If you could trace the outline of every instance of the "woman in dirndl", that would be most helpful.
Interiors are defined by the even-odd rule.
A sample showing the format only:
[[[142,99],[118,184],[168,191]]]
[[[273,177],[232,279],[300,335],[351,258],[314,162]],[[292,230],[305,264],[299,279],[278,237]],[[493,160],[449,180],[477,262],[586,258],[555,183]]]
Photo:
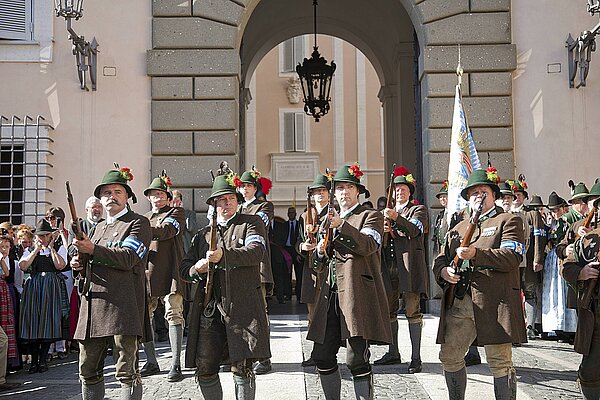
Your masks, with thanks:
[[[15,329],[15,318],[12,297],[6,280],[10,274],[9,262],[10,264],[9,254],[12,243],[11,237],[7,235],[1,235],[0,238],[0,325],[8,338],[8,346],[7,353],[8,365],[12,367],[19,365],[19,355],[17,347],[17,337]]]
[[[67,251],[63,245],[57,250],[54,245],[56,237],[55,232],[46,220],[40,220],[36,227],[33,251],[25,250],[18,267],[31,274],[24,284],[21,302],[20,317],[20,338],[27,343],[28,349],[31,356],[31,364],[28,373],[43,372],[48,371],[47,362],[47,357],[50,344],[62,337],[62,319],[68,315],[68,299],[63,299],[61,294],[60,271],[66,267]]]

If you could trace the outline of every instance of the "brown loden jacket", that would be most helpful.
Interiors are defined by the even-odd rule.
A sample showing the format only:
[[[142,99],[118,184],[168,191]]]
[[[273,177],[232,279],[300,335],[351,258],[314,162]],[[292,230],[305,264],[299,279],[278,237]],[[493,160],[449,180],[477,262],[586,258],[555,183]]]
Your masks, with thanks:
[[[523,258],[524,242],[523,224],[519,216],[503,212],[502,208],[497,206],[481,217],[471,244],[477,248],[476,255],[471,264],[475,269],[471,277],[471,295],[474,307],[474,314],[478,345],[513,343],[523,343],[527,342],[523,310],[520,294],[520,279],[519,266]],[[446,243],[441,252],[434,260],[433,273],[439,285],[446,289],[447,283],[441,276],[441,270],[450,264],[469,225],[469,219],[464,219],[448,232]],[[444,343],[445,333],[445,301],[442,300],[440,320],[437,338],[437,343]]]
[[[87,297],[82,295],[77,328],[73,339],[82,340],[93,337],[101,337],[117,335],[134,335],[142,337],[148,321],[146,301],[146,281],[145,274],[148,249],[151,239],[151,230],[148,218],[130,211],[111,224],[102,221],[97,225],[91,240],[96,245],[92,257],[92,272],[90,293]]]
[[[183,234],[182,229],[185,229],[185,212],[183,208],[173,208],[169,206],[164,206],[158,213],[148,212],[145,216],[149,219],[152,231],[152,240],[149,247],[148,266],[146,273],[149,283],[149,294],[153,297],[161,297],[176,291],[189,298],[188,290],[186,290],[187,284],[181,280],[179,272],[179,266],[183,257]]]
[[[217,235],[217,246],[223,248],[224,254],[214,274],[214,291],[219,294],[217,298],[226,314],[224,318],[230,361],[237,362],[246,359],[270,358],[269,326],[263,303],[259,265],[265,254],[265,231],[264,224],[258,216],[238,214],[229,222],[227,227],[220,227],[220,231]],[[203,310],[205,274],[200,277],[200,285],[193,300],[185,363],[186,368],[195,368],[197,348],[200,344],[198,334],[201,314]],[[194,236],[191,247],[181,263],[180,272],[183,278],[192,281],[189,271],[199,259],[204,258],[209,248],[210,236],[210,227],[207,227]],[[218,317],[219,309],[214,313]]]
[[[346,217],[344,222],[338,229],[333,240],[337,288],[341,313],[341,340],[358,336],[368,340],[384,343],[391,343],[391,332],[388,305],[383,282],[380,259],[381,236],[383,232],[383,217],[381,213],[359,205]],[[307,339],[320,343],[324,343],[331,285],[330,276],[323,280],[319,296],[316,301],[314,317],[308,332]],[[321,262],[328,266],[330,261],[325,257]]]
[[[261,283],[272,286],[266,291],[271,292],[274,281],[271,266],[271,254],[268,234],[274,217],[274,206],[272,202],[255,199],[252,203],[245,207],[241,204],[238,211],[244,214],[260,216],[265,227],[266,252],[263,259],[260,264]]]

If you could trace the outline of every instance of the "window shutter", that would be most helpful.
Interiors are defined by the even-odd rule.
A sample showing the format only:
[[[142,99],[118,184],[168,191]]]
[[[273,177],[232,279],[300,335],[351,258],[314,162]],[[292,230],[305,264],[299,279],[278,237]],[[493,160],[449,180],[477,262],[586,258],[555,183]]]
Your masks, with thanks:
[[[295,113],[295,130],[296,136],[295,134],[296,142],[295,151],[304,152],[306,151],[306,138],[305,119],[305,115],[302,113]]]
[[[31,29],[30,29],[32,21],[31,4],[31,0],[0,0],[0,39],[25,40],[31,40]]]
[[[284,152],[291,152],[295,151],[294,140],[295,142],[295,113],[284,113]]]
[[[304,50],[305,52],[304,45],[304,36],[298,36],[293,39],[294,43],[294,69],[295,71],[295,67],[298,63],[302,64],[303,60],[305,57]]]
[[[295,70],[294,57],[294,43],[292,38],[288,40],[284,41],[283,46],[283,72],[289,72]]]

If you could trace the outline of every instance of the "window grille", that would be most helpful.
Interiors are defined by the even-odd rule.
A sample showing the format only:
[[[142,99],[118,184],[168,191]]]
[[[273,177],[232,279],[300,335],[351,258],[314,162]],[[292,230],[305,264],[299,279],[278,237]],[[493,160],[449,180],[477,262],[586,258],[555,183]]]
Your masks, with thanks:
[[[51,204],[46,198],[46,194],[52,191],[47,186],[48,180],[52,180],[50,173],[53,166],[48,162],[48,156],[54,154],[50,149],[50,144],[54,141],[48,134],[54,128],[45,122],[43,117],[39,116],[35,119],[27,115],[23,120],[15,115],[11,119],[0,115],[0,222],[8,220],[14,224],[24,223],[34,226],[38,219],[44,216],[47,206]]]

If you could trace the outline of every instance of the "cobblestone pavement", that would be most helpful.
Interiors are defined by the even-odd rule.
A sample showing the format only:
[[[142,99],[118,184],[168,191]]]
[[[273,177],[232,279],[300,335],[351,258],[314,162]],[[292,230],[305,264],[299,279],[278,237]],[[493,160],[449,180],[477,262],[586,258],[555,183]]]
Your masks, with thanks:
[[[303,316],[271,316],[272,330],[273,372],[257,377],[257,400],[269,399],[280,400],[323,399],[317,375],[313,367],[302,368],[299,363],[310,355],[312,343],[305,340],[306,332],[306,322]],[[575,399],[580,398],[576,382],[576,372],[581,356],[575,353],[569,344],[537,340],[514,349],[513,357],[519,381],[518,388],[518,399],[526,400],[535,399]],[[437,355],[440,347],[434,344],[438,320],[435,316],[426,316],[423,335],[422,357],[424,364],[423,373],[413,375],[406,373],[407,363],[389,366],[375,366],[376,399],[447,399],[444,377]],[[19,382],[23,384],[18,390],[10,392],[0,392],[0,400],[4,398],[29,400],[48,399],[81,399],[77,370],[77,354],[71,354],[65,361],[53,360],[47,373],[30,375],[23,371],[9,375],[8,382]],[[184,370],[185,380],[177,383],[167,383],[166,378],[170,361],[170,351],[167,342],[157,344],[161,374],[144,379],[144,399],[200,399],[200,393],[194,384],[193,370]],[[469,379],[466,398],[480,400],[493,399],[493,379],[485,362],[485,355],[481,349],[483,364],[468,368]],[[119,399],[119,385],[114,376],[114,364],[108,356],[105,369],[106,383],[106,398]],[[406,320],[400,316],[399,342],[403,361],[410,361],[410,345]],[[342,365],[340,368],[343,380],[342,399],[354,399],[351,377],[347,368]],[[220,373],[226,399],[233,399],[233,381],[230,373]],[[371,346],[371,360],[375,360],[385,353],[387,346]],[[346,355],[343,347],[338,356],[339,363],[343,364]]]

